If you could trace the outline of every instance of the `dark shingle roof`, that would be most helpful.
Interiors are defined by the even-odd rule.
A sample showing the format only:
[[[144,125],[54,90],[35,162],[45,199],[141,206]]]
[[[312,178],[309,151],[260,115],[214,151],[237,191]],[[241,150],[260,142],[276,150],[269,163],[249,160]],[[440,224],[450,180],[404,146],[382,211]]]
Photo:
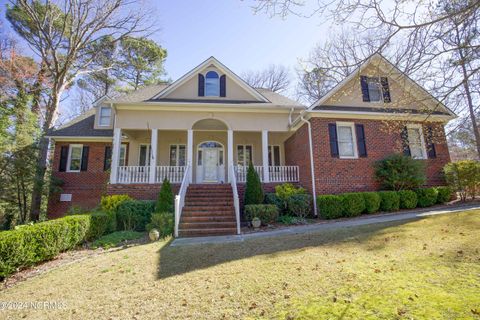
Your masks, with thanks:
[[[113,129],[94,129],[95,113],[78,121],[72,121],[71,123],[64,127],[50,131],[48,135],[52,137],[59,136],[69,136],[76,137],[74,136],[91,137],[113,137]]]
[[[423,114],[445,115],[449,115],[449,113],[438,110],[431,111],[422,109],[393,108],[375,107],[369,107],[347,106],[339,106],[325,105],[321,105],[313,108],[313,110],[341,111],[368,112],[391,113],[400,113]]]

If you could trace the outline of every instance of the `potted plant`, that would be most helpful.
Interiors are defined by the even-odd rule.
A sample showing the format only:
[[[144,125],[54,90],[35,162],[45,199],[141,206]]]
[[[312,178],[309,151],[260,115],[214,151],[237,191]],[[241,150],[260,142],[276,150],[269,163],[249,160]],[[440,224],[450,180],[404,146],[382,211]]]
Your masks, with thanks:
[[[258,229],[261,225],[261,221],[258,217],[254,217],[252,220],[252,222],[251,222],[254,229]]]

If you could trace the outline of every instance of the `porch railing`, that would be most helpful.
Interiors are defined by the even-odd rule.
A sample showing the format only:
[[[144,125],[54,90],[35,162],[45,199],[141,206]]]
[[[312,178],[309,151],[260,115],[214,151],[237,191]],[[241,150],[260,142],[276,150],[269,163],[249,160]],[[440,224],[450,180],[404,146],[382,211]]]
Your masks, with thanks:
[[[181,217],[182,209],[183,209],[186,192],[190,182],[189,179],[189,173],[191,169],[191,165],[188,165],[185,170],[182,179],[181,185],[178,193],[175,197],[175,212],[174,233],[175,237],[178,237],[178,232],[179,224]]]
[[[236,180],[234,166],[230,164],[229,169],[230,174],[231,178],[230,181],[232,189],[234,201],[234,207],[236,219],[237,229],[237,234],[241,234],[240,225],[240,209],[238,192],[237,187],[237,182]]]
[[[270,182],[299,182],[299,166],[268,166],[269,174],[269,178]],[[235,166],[234,169],[237,182],[242,183],[246,182],[246,178],[248,169],[248,166]],[[255,169],[259,176],[261,181],[264,182],[263,175],[263,166],[254,166]]]
[[[166,178],[172,183],[181,183],[183,178],[185,174],[186,166],[157,166],[156,169],[155,181],[156,183],[160,183]]]
[[[149,179],[150,167],[146,166],[119,166],[117,170],[117,183],[123,184],[144,183],[148,183]]]

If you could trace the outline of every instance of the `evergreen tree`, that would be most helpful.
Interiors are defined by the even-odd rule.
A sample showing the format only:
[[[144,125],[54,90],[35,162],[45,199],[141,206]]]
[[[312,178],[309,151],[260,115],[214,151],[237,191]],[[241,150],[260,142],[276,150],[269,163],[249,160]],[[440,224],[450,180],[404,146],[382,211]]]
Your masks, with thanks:
[[[163,181],[158,197],[156,207],[156,212],[169,212],[173,213],[174,211],[174,197],[170,182],[166,177]]]
[[[246,205],[253,204],[262,204],[264,199],[264,194],[261,183],[260,178],[254,167],[252,163],[250,162],[247,173],[244,204]]]

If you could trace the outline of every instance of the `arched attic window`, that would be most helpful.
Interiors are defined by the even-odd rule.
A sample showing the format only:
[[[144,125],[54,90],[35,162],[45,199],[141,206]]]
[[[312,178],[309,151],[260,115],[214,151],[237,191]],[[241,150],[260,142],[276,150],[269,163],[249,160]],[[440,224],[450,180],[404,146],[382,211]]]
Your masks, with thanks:
[[[205,96],[216,96],[216,97],[220,96],[220,86],[219,75],[214,71],[210,71],[206,73],[205,86]]]

